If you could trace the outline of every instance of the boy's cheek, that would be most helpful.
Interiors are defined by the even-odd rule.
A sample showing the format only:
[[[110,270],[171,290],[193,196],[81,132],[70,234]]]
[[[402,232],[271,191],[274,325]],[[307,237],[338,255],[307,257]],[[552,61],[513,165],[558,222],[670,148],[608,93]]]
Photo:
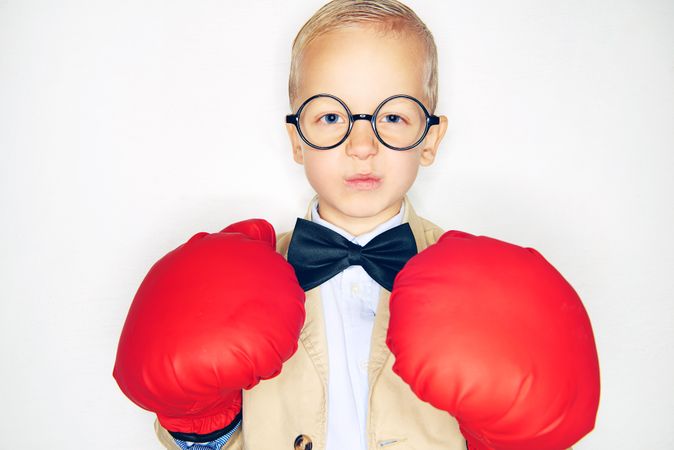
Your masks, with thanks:
[[[311,184],[318,183],[322,180],[327,180],[330,176],[329,168],[331,164],[321,161],[321,156],[328,156],[326,155],[317,155],[308,151],[303,157],[303,164],[305,169],[305,173]]]

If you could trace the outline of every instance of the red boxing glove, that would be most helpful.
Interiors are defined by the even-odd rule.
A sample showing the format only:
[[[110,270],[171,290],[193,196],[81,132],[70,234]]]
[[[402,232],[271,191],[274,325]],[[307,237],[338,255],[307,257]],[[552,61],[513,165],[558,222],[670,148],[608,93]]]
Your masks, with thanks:
[[[436,243],[409,260],[395,280],[390,302],[390,321],[386,342],[396,358],[393,369],[412,389],[419,398],[449,413],[457,419],[471,450],[560,450],[568,448],[593,429],[599,401],[599,368],[594,338],[588,316],[577,294],[564,278],[534,249],[521,247],[491,238],[450,230]]]
[[[298,284],[293,268],[275,249],[275,234],[272,226],[259,218],[234,224],[217,233],[197,233],[189,241],[170,252],[154,264],[138,289],[130,309],[120,338],[113,375],[123,392],[140,407],[155,412],[162,426],[173,433],[206,434],[222,429],[231,423],[241,409],[241,389],[250,389],[262,379],[272,378],[280,372],[283,364],[296,351],[300,332],[305,319],[304,292]]]

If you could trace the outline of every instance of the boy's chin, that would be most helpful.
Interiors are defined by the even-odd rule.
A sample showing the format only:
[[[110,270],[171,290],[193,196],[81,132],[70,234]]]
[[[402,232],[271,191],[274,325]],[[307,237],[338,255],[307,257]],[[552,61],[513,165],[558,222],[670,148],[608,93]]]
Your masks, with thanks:
[[[343,201],[337,200],[333,205],[326,201],[330,213],[341,215],[343,219],[359,220],[357,221],[375,220],[383,222],[394,216],[399,212],[404,198],[383,199],[373,198],[370,196],[362,196],[361,198],[351,198]],[[320,196],[319,198],[319,206],[320,204]]]

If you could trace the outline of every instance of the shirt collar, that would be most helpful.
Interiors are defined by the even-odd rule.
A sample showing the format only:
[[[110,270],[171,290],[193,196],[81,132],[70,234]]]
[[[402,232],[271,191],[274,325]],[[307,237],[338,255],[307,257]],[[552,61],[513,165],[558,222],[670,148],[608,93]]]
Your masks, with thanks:
[[[369,241],[378,235],[402,223],[405,211],[405,206],[403,201],[401,209],[395,216],[379,225],[374,229],[369,232],[356,236],[353,235],[339,227],[321,218],[318,212],[318,201],[316,198],[311,205],[311,218],[312,222],[319,224],[336,232],[350,241],[358,244],[362,246],[366,245]]]

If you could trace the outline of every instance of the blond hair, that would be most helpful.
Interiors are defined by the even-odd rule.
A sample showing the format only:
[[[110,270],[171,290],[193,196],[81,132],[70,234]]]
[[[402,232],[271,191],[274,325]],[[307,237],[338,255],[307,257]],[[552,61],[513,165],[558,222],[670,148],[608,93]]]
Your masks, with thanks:
[[[331,31],[357,24],[368,24],[385,33],[400,33],[407,31],[420,38],[426,54],[424,70],[424,94],[428,102],[427,107],[430,113],[434,113],[438,98],[437,51],[432,34],[411,8],[396,0],[333,0],[321,7],[302,27],[293,41],[291,57],[291,63],[288,87],[290,104],[292,109],[297,99],[299,78],[299,67],[303,51],[314,39]]]

